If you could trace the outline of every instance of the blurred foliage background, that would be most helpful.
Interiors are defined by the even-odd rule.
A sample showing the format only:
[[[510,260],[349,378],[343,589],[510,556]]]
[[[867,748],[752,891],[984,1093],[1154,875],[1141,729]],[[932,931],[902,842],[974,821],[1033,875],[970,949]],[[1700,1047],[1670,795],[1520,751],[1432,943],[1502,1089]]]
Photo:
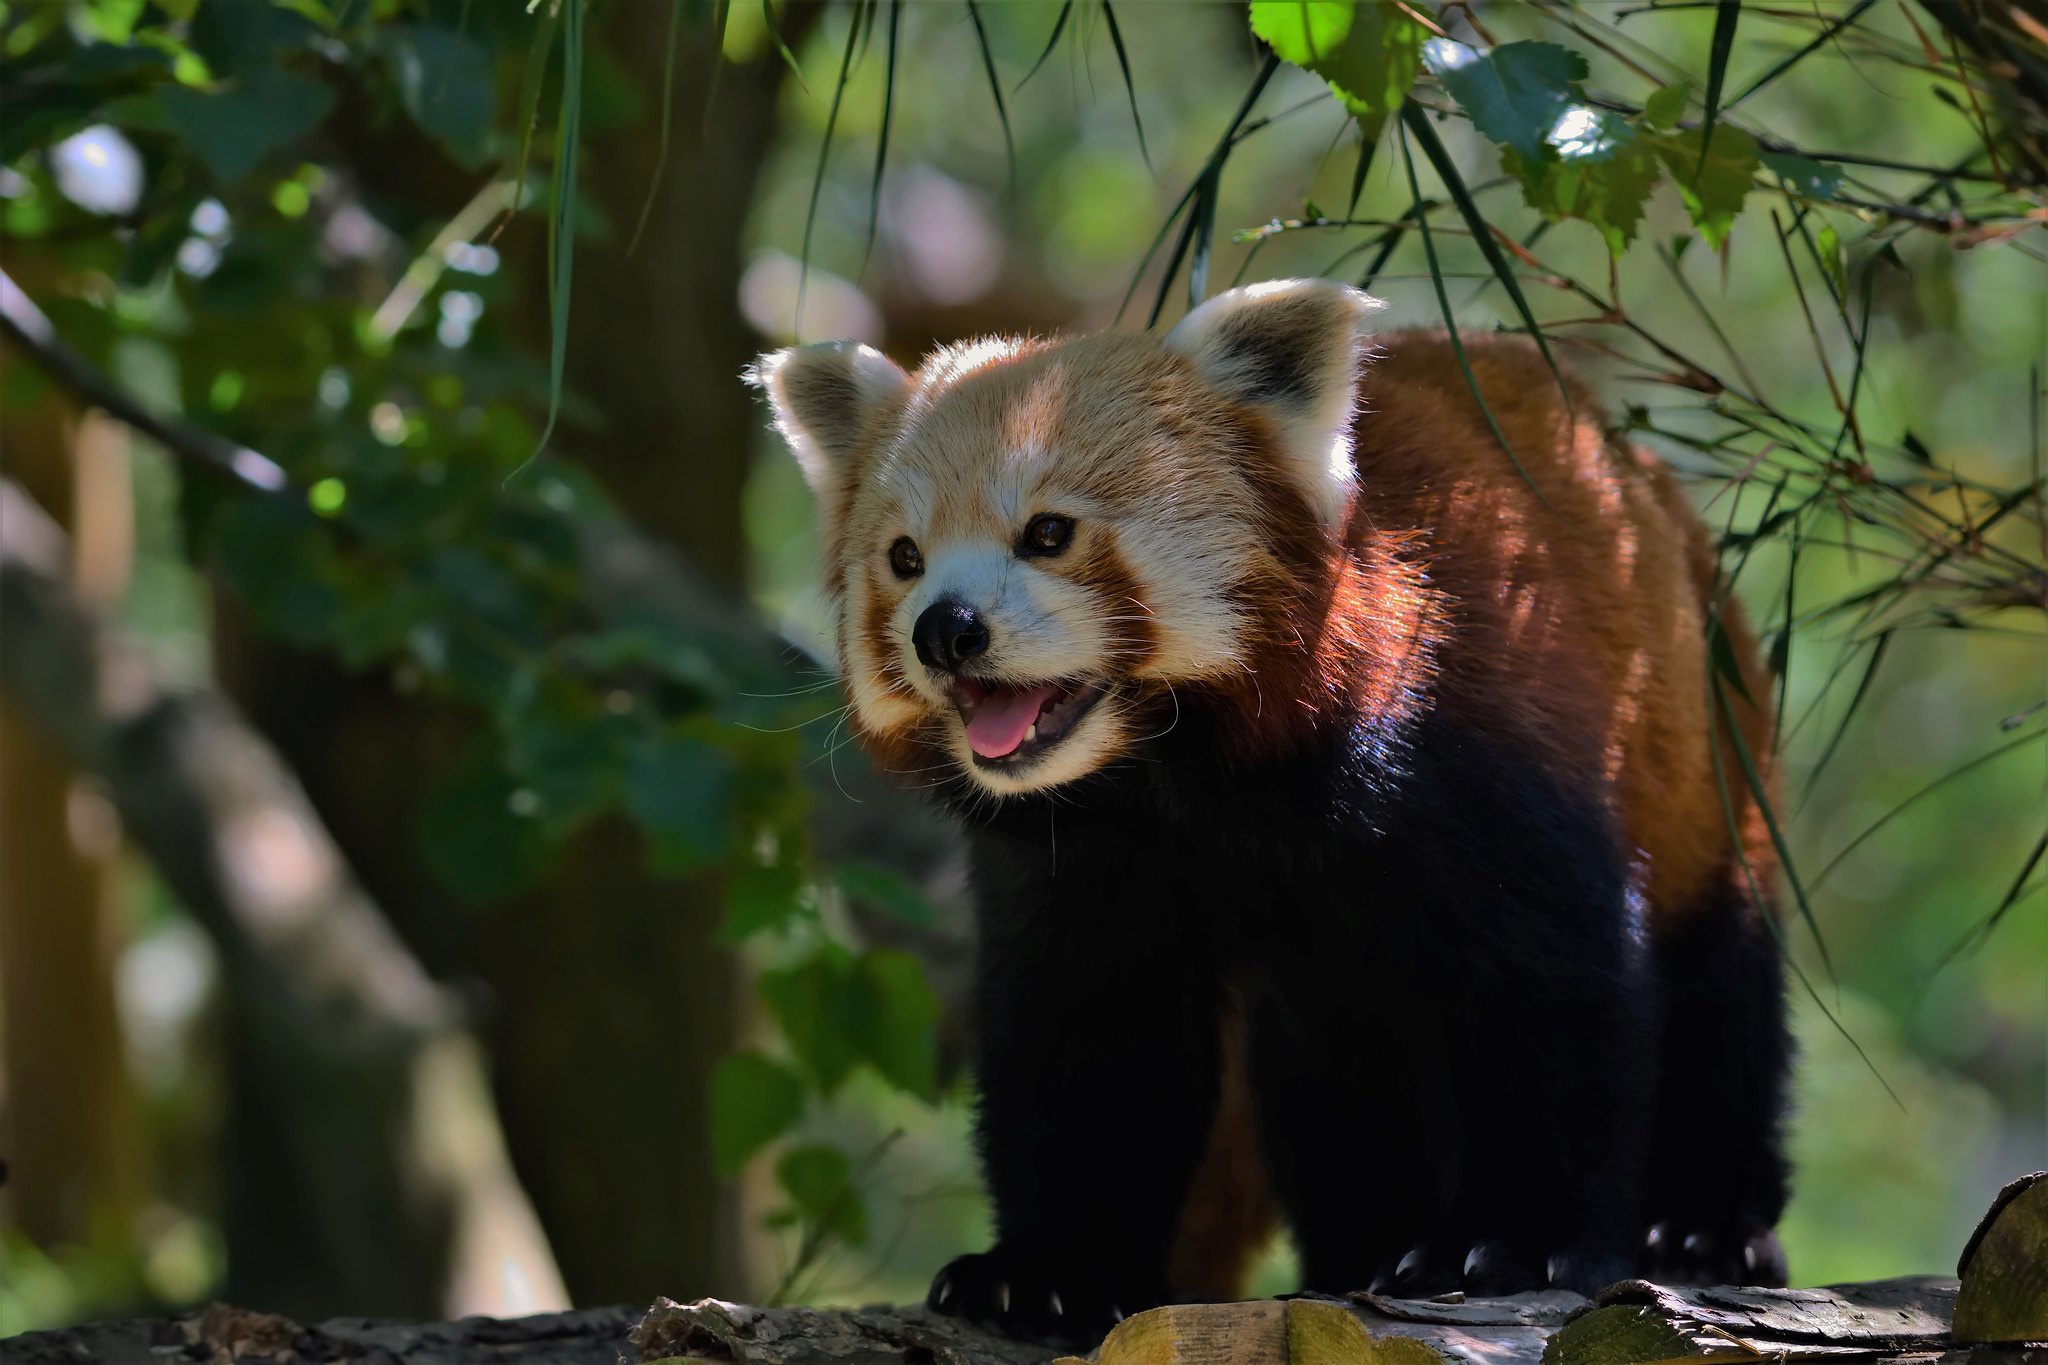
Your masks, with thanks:
[[[0,7],[0,474],[0,1333],[221,1298],[302,1315],[502,1313],[666,1295],[812,1300],[914,1297],[936,1264],[987,1233],[966,1134],[958,1013],[966,924],[945,830],[863,768],[822,665],[809,504],[737,374],[764,346],[853,335],[898,355],[985,331],[1160,323],[1233,281],[1318,272],[1372,287],[1394,325],[1538,328],[1552,354],[1602,382],[1616,422],[1687,472],[1779,667],[1788,950],[1801,969],[1796,1198],[1783,1229],[1797,1283],[1945,1270],[1997,1186],[2048,1161],[2048,688],[2042,414],[2048,331],[2048,14],[2025,0],[1295,3],[595,0],[10,0]],[[1260,1288],[1289,1287],[1278,1246]]]

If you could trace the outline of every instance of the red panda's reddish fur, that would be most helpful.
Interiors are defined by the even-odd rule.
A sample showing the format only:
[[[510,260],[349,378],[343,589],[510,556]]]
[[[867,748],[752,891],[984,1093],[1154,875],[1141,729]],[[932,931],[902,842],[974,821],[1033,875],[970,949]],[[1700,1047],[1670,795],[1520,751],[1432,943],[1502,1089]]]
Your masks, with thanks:
[[[1663,462],[1607,432],[1607,412],[1569,369],[1564,391],[1534,345],[1517,337],[1461,336],[1472,372],[1513,452],[1512,460],[1479,411],[1448,336],[1406,331],[1384,337],[1362,383],[1364,402],[1354,428],[1359,490],[1345,531],[1349,555],[1334,556],[1290,486],[1275,473],[1261,479],[1271,538],[1303,573],[1299,596],[1269,601],[1263,649],[1236,700],[1247,746],[1284,745],[1320,705],[1352,713],[1406,704],[1426,694],[1476,730],[1495,732],[1548,770],[1607,793],[1641,859],[1642,891],[1658,932],[1696,907],[1715,904],[1709,884],[1729,877],[1772,886],[1778,859],[1724,714],[1734,715],[1747,752],[1770,791],[1770,681],[1739,605],[1716,589],[1715,557],[1702,521]],[[1242,1068],[1242,1040],[1231,1035],[1211,1148],[1189,1197],[1174,1274],[1189,1293],[1225,1298],[1240,1292],[1250,1263],[1274,1225]],[[1708,617],[1717,615],[1741,679],[1712,679]],[[1254,431],[1260,416],[1248,410],[1238,420]]]
[[[959,771],[974,858],[991,870],[976,907],[1013,956],[1039,951],[1046,890],[1072,865],[1119,886],[1123,821],[1148,821],[1153,854],[1255,827],[1242,901],[1293,893],[1338,922],[1395,912],[1445,954],[1367,986],[1428,1015],[1448,960],[1545,983],[1563,975],[1599,1023],[1548,1020],[1528,1035],[1509,1005],[1466,999],[1506,1047],[1562,1048],[1616,1120],[1611,1150],[1547,1113],[1516,1144],[1544,1143],[1538,1164],[1649,1160],[1603,1207],[1596,1239],[1504,1274],[1508,1281],[1597,1286],[1594,1272],[1784,1276],[1773,1227],[1786,1194],[1779,1120],[1789,1048],[1770,912],[1778,860],[1757,793],[1772,789],[1772,687],[1753,634],[1719,580],[1709,533],[1670,469],[1617,433],[1589,388],[1519,337],[1394,331],[1361,344],[1369,299],[1324,281],[1259,286],[1210,301],[1165,339],[1127,333],[970,343],[938,352],[911,376],[852,344],[769,356],[757,372],[820,498],[841,660],[859,736],[881,767],[908,775]],[[995,619],[993,636],[1038,634],[1037,674],[992,650],[989,677],[1008,685],[1102,678],[1104,701],[1039,764],[974,766],[943,667],[912,633],[939,587],[893,568],[887,548],[910,536],[938,550],[979,545],[991,594],[1028,580],[1031,610]],[[1202,1160],[1151,1207],[1180,1215],[1163,1288],[1188,1297],[1232,1297],[1276,1223],[1273,1191],[1300,1171],[1261,1152],[1248,1001],[1277,989],[1166,943],[1155,970],[1223,971],[1217,1089]],[[981,1129],[998,1210],[1029,1222],[1065,1196],[1034,1138],[1071,1138],[1049,1065],[1031,1065],[1044,994],[1006,984],[983,1032],[1003,1032],[1005,1122]],[[934,1307],[1043,1327],[1043,1307],[1011,1305],[1018,1275],[1057,1305],[1109,1293],[1128,1266],[1069,1281],[1061,1255],[999,1243],[934,1280]],[[1294,1187],[1289,1211],[1311,1288],[1365,1288],[1345,1230]],[[1496,1285],[1493,1246],[1375,1259],[1375,1283]],[[1121,998],[1133,964],[1091,961],[1080,937],[1038,963],[1031,981],[1055,997],[1071,977]],[[1070,548],[1044,558],[1009,549],[1029,517],[1079,511]],[[1192,815],[1162,814],[1146,764],[1221,797]],[[1416,816],[1391,836],[1372,821],[1372,769]],[[1341,1065],[1388,1040],[1339,1030],[1314,1042]],[[1204,883],[1184,896],[1197,913],[1259,915]],[[1208,1076],[1207,1015],[1174,1045]],[[1718,1086],[1713,1122],[1693,1123],[1685,1084]],[[1080,853],[1053,828],[1069,805],[1095,839]],[[1535,932],[1484,943],[1501,904]],[[1539,1192],[1502,1213],[1556,1223]],[[1525,961],[1584,942],[1595,954],[1582,963]],[[1131,1112],[1113,1141],[1144,1142],[1148,1117]],[[1069,1174],[1098,1163],[1090,1148],[1061,1146]],[[1427,734],[1419,777],[1401,769],[1412,737]],[[1197,1152],[1201,1131],[1178,1109],[1169,1118]],[[1139,894],[1101,911],[1159,914]],[[1065,633],[1073,659],[1042,646]]]

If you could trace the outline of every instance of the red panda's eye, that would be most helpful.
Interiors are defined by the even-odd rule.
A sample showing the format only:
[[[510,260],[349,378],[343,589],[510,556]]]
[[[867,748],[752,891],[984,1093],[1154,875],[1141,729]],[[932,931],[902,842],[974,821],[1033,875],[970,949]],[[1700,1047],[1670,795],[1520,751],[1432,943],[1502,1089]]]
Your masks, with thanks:
[[[896,540],[889,549],[889,559],[892,569],[899,578],[909,579],[919,576],[923,571],[924,566],[921,552],[915,542],[905,536]]]
[[[1020,551],[1027,555],[1046,555],[1057,554],[1066,547],[1072,535],[1073,521],[1065,516],[1047,515],[1034,519],[1027,527],[1020,545]]]

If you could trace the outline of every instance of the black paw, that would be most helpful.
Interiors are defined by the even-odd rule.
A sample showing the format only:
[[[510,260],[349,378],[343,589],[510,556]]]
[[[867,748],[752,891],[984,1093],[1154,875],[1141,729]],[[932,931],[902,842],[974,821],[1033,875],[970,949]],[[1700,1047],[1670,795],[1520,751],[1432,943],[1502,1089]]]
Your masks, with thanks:
[[[1121,1302],[1106,1286],[1056,1259],[1026,1256],[998,1246],[985,1253],[961,1256],[944,1267],[933,1280],[926,1306],[938,1312],[967,1319],[1015,1337],[1091,1347],[1128,1313],[1153,1306],[1156,1294]]]
[[[1737,1285],[1759,1287],[1783,1287],[1789,1278],[1784,1252],[1773,1230],[1687,1229],[1674,1222],[1659,1222],[1649,1229],[1644,1242],[1644,1277],[1661,1284],[1687,1285]]]
[[[1370,1291],[1405,1298],[1428,1298],[1455,1291],[1481,1298],[1548,1289],[1563,1289],[1590,1296],[1601,1288],[1630,1276],[1634,1269],[1626,1255],[1580,1247],[1543,1254],[1515,1247],[1500,1239],[1482,1239],[1464,1248],[1418,1246],[1374,1276]]]

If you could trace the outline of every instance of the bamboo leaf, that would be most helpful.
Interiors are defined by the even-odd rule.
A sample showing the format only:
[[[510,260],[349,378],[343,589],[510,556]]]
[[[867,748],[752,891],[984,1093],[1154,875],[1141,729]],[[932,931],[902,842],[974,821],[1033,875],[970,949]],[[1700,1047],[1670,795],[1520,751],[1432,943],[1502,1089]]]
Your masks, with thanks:
[[[875,242],[878,230],[880,198],[892,128],[902,0],[889,0],[890,7],[886,51],[882,110],[874,167],[871,180],[867,235],[862,258],[862,274]]]
[[[1125,44],[1110,1],[1103,0],[1103,14],[1125,86],[1142,158],[1149,172],[1153,170],[1138,105],[1136,93]]]
[[[1203,202],[1213,183],[1206,169],[1191,188],[1189,198],[1189,210],[1163,272],[1146,324],[1148,329],[1156,325],[1161,316],[1175,276],[1183,259],[1185,259],[1197,230],[1199,220],[1203,213]]]
[[[1836,1031],[1849,1045],[1894,1103],[1903,1109],[1903,1103],[1859,1042],[1821,996],[1804,970],[1793,957],[1777,916],[1769,912],[1772,900],[1749,857],[1742,827],[1724,769],[1722,744],[1710,742],[1714,771],[1725,824],[1740,863],[1751,902],[1761,911],[1760,919],[1774,938],[1782,963]],[[1713,686],[1715,698],[1726,709],[1725,697],[1715,679]]]
[[[1876,4],[1878,0],[1857,0],[1856,4],[1846,13],[1831,22],[1809,42],[1777,63],[1754,81],[1737,96],[1723,106],[1723,112],[1731,110],[1757,92],[1774,81],[1812,53],[1834,39],[1844,30],[1858,22],[1863,15]]]
[[[1509,296],[1550,370],[1569,410],[1576,407],[1544,335],[1503,252],[1427,116],[1420,106],[1410,103],[1400,110],[1401,121],[1428,157],[1494,273]],[[1446,305],[1446,324],[1454,330],[1456,325]],[[1424,223],[1424,241],[1429,242],[1425,219],[1417,220]],[[1438,273],[1432,256],[1432,274]],[[1413,189],[1412,157],[1409,166]]]
[[[1053,53],[1064,30],[1074,7],[1074,0],[1064,0],[1044,49],[1025,76],[1013,89],[1013,93],[1020,91],[1037,73]]]
[[[1828,974],[1832,978],[1834,974],[1830,953],[1813,911],[1807,891],[1797,871],[1793,855],[1776,815],[1769,791],[1735,714],[1726,690],[1718,676],[1711,683],[1727,737],[1734,750],[1744,779],[1778,856],[1782,873]]]
[[[711,134],[711,119],[725,63],[722,56],[727,25],[730,17],[733,0],[713,0],[714,8],[712,30],[712,40],[710,44],[711,70],[707,81],[704,108],[704,135],[708,139]]]
[[[762,0],[762,13],[764,24],[782,59],[802,90],[808,95],[810,91],[804,79],[799,61],[784,39],[775,18],[772,0]]]
[[[1405,131],[1401,138],[1404,166],[1417,209],[1415,221],[1421,236],[1430,273],[1449,340],[1469,389],[1491,431],[1515,468],[1537,497],[1548,506],[1548,501],[1529,475],[1497,420],[1478,382],[1466,353],[1444,282],[1426,212],[1420,208],[1423,202]],[[1409,105],[1402,110],[1403,126],[1409,125],[1408,113],[1416,106]]]
[[[2043,833],[2033,846],[2007,891],[1993,910],[1975,925],[1947,952],[1936,966],[1936,974],[1959,956],[1986,941],[2006,915],[2029,891],[2026,883],[2048,853],[2048,828],[2044,828]]]
[[[1218,180],[1219,166],[1205,180],[1205,188],[1199,196],[1191,222],[1194,226],[1193,250],[1188,279],[1188,307],[1192,310],[1205,299],[1209,265],[1213,243],[1215,213],[1218,196]]]
[[[1167,216],[1143,255],[1117,311],[1116,318],[1121,319],[1159,248],[1183,211],[1187,210],[1213,175],[1218,177],[1239,130],[1279,67],[1279,57],[1269,53],[1224,130],[1204,167]],[[1185,225],[1163,280],[1148,325],[1157,322],[1171,280],[1185,251],[1193,224]]]
[[[1925,784],[1894,805],[1842,847],[1812,880],[1811,887],[1817,891],[1843,862],[1872,837],[1911,807],[1956,779],[1987,765],[2013,751],[2048,737],[2048,730],[2036,730],[1975,757]]]
[[[1005,140],[1009,195],[1014,200],[1016,193],[1016,158],[1012,131],[992,51],[977,0],[966,0],[968,12],[974,28],[990,90]]]
[[[1741,0],[1718,0],[1715,25],[1711,41],[1703,129],[1710,135],[1720,114],[1720,102],[1734,38],[1740,17]],[[1703,139],[1700,155],[1700,165],[1703,170],[1710,139]]]
[[[644,231],[667,166],[672,118],[674,78],[678,55],[678,39],[685,0],[671,0],[671,15],[666,44],[656,168],[651,179],[626,251],[629,257],[634,254]]]
[[[1374,161],[1379,141],[1377,135],[1369,134],[1361,123],[1360,128],[1361,139],[1358,159],[1353,174],[1347,209],[1347,216],[1355,215],[1364,184]]]
[[[858,43],[861,26],[856,15],[850,18],[847,36],[814,171],[802,238],[799,262],[799,276],[795,307],[795,332],[800,338],[812,238],[817,210],[837,120],[849,80],[850,70]]]
[[[548,221],[550,331],[549,398],[545,422],[534,455],[544,452],[559,418],[565,371],[574,257],[575,211],[579,167],[585,24],[588,0],[562,0],[563,62],[555,160],[551,185],[551,209]]]

